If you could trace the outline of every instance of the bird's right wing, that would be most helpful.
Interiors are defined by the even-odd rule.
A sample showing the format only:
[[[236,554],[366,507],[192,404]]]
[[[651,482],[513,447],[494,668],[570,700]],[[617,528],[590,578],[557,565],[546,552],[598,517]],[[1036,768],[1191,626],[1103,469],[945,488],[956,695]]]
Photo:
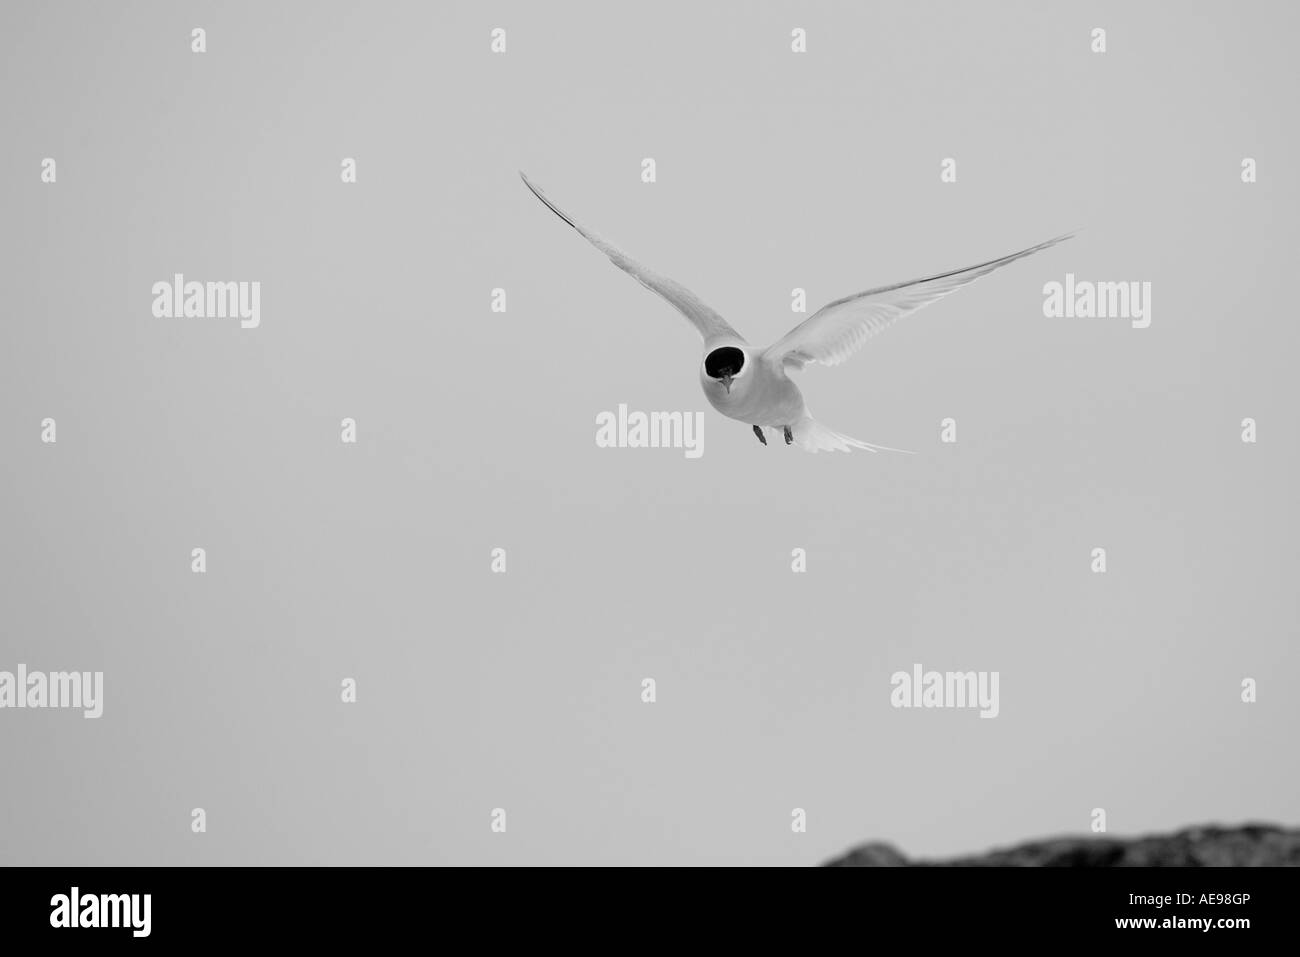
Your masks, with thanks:
[[[674,280],[651,271],[612,245],[578,223],[545,196],[521,171],[520,177],[533,194],[554,213],[603,253],[617,266],[672,305],[688,319],[706,341],[717,338],[732,338],[744,341],[742,337],[717,313],[705,304],[692,292]]]
[[[1058,237],[1012,254],[967,268],[871,290],[837,300],[823,307],[764,352],[764,357],[792,369],[801,369],[808,363],[819,363],[830,366],[842,362],[859,349],[869,338],[891,326],[901,318],[945,297],[963,286],[1008,264],[1071,238],[1071,234]]]

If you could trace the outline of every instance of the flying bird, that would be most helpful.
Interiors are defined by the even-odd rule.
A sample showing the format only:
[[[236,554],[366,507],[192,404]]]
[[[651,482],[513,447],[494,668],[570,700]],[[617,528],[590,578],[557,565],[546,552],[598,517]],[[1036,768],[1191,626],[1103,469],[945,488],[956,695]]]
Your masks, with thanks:
[[[711,405],[724,415],[750,425],[761,443],[767,445],[764,428],[782,431],[786,445],[795,444],[808,451],[906,451],[864,442],[831,430],[811,417],[800,390],[787,374],[815,363],[833,366],[845,361],[869,339],[905,316],[1010,263],[1072,237],[1069,233],[1020,251],[970,267],[854,294],[831,302],[789,331],[784,337],[765,349],[753,347],[723,318],[682,285],[647,268],[582,225],[556,205],[521,171],[521,180],[542,203],[632,277],[671,304],[689,320],[703,338],[703,358],[700,369],[700,384]]]

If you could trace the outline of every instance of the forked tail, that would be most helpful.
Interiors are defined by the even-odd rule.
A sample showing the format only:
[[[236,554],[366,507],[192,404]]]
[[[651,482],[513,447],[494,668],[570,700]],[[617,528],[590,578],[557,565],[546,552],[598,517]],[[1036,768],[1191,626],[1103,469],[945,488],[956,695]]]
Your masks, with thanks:
[[[848,452],[855,448],[872,452],[883,451],[899,452],[905,454],[915,454],[909,451],[871,444],[836,432],[819,423],[810,416],[806,416],[797,422],[793,429],[794,442],[804,450],[815,453],[819,451],[841,451]]]

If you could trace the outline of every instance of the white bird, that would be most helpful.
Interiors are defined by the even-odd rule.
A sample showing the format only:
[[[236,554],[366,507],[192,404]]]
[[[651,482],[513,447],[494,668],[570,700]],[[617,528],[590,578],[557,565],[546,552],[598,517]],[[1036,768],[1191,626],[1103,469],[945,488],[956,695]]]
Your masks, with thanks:
[[[863,442],[827,428],[811,417],[800,391],[786,373],[814,362],[830,366],[843,362],[873,336],[904,317],[1007,264],[1072,237],[1069,233],[1023,250],[979,265],[850,295],[827,304],[766,349],[753,348],[722,317],[676,281],[653,272],[583,226],[547,198],[521,171],[521,179],[539,200],[628,274],[670,303],[692,323],[705,341],[700,374],[701,386],[712,407],[728,417],[750,424],[761,443],[767,445],[763,427],[782,430],[787,446],[793,443],[808,451],[864,449],[870,451],[905,451]]]

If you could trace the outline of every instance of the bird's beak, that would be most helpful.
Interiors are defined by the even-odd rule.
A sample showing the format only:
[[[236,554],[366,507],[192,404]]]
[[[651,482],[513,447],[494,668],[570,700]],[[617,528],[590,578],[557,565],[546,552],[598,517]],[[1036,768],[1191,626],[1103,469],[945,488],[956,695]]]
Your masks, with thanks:
[[[732,375],[727,374],[722,377],[722,381],[727,392],[729,394],[731,387],[733,379]]]

